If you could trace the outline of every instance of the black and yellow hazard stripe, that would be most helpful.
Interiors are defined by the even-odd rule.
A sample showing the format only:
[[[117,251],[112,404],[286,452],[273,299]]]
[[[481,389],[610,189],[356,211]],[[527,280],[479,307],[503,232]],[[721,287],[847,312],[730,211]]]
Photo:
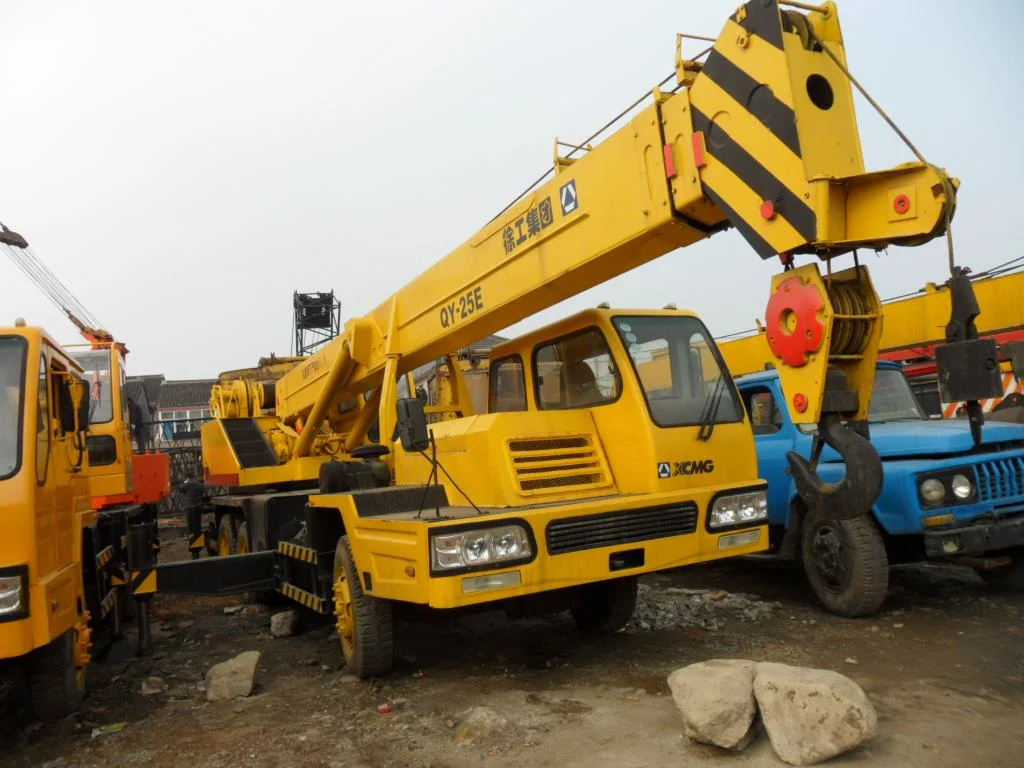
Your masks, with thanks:
[[[155,568],[146,568],[136,571],[132,571],[130,575],[131,591],[132,595],[149,594],[154,594],[157,590],[157,573]]]
[[[101,617],[106,617],[113,608],[116,602],[116,590],[112,588],[106,595],[101,602]]]
[[[317,564],[319,561],[318,554],[316,550],[289,542],[278,542],[277,552],[288,557],[312,564]]]
[[[206,538],[205,533],[200,533],[191,535],[190,534],[189,545],[189,550],[192,551],[205,549],[206,545]]]
[[[283,595],[296,602],[310,609],[322,614],[328,613],[327,606],[327,601],[311,593],[301,589],[289,583],[285,582],[280,585],[279,590]]]
[[[707,161],[701,171],[703,193],[716,204],[763,259],[798,249],[816,241],[819,231],[802,156],[797,116],[794,106],[788,59],[783,40],[783,17],[775,0],[751,0],[728,23],[689,92],[693,130],[703,135]]]
[[[101,569],[107,565],[113,558],[114,554],[114,550],[112,545],[109,545],[98,552],[95,557],[96,564],[97,568]]]

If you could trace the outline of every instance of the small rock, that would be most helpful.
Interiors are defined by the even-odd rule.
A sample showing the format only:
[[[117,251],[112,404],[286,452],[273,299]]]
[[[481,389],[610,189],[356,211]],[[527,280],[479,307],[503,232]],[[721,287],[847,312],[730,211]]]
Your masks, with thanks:
[[[168,683],[161,678],[154,676],[150,676],[143,681],[141,685],[141,695],[153,695],[163,693],[167,691],[169,687]]]
[[[899,629],[904,627],[904,624],[902,623],[895,623],[894,622],[893,627]]]
[[[678,669],[667,678],[675,702],[682,716],[684,734],[692,740],[738,751],[744,749],[750,742],[757,710],[753,690],[755,662],[743,660],[714,659]]]
[[[234,615],[241,614],[245,606],[241,605],[231,605],[233,606],[228,606],[223,609],[224,615]]]
[[[728,593],[722,590],[713,590],[708,596],[709,599],[716,602],[720,601],[724,599],[728,596]]]
[[[454,729],[456,725],[456,720],[450,718],[446,720],[446,727],[449,729]]]
[[[295,632],[298,621],[298,612],[295,610],[288,610],[272,615],[270,625],[270,635],[278,639],[292,636]]]
[[[249,604],[242,607],[241,616],[250,617],[266,615],[269,612],[266,606],[258,604]]]
[[[250,696],[254,688],[257,669],[261,656],[259,651],[246,651],[229,660],[213,666],[207,673],[205,679],[205,691],[207,701],[218,701],[231,700],[241,696],[245,697]]]
[[[509,719],[489,706],[477,706],[466,710],[458,715],[458,729],[454,739],[458,741],[467,741],[483,739],[493,736],[507,727],[509,723]]]
[[[855,748],[877,734],[877,714],[860,687],[844,675],[826,670],[800,668],[776,663],[760,663],[756,665],[753,689],[764,725],[775,752],[783,761],[796,765],[810,765],[826,760]]]
[[[859,663],[858,659],[854,657],[848,657],[844,660],[846,664],[854,665],[858,665]]]

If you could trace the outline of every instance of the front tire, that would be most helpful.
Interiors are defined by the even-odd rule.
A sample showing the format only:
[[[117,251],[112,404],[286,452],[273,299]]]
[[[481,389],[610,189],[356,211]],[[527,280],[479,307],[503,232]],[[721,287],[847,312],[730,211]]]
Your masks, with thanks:
[[[43,721],[52,722],[63,718],[77,711],[83,701],[85,690],[85,667],[76,665],[76,629],[70,629],[47,645],[34,651],[29,658],[27,676],[31,700],[37,716]]]
[[[874,520],[868,515],[841,521],[824,519],[813,513],[805,521],[801,540],[802,560],[806,576],[816,596],[829,612],[846,617],[861,617],[874,614],[881,606],[887,594],[889,574],[889,565],[884,542]]]
[[[385,675],[392,670],[394,655],[394,635],[392,607],[390,602],[366,595],[363,590],[347,536],[342,536],[337,543],[334,562],[334,590],[337,625],[346,664],[353,674],[362,679]]]
[[[572,611],[578,630],[585,635],[593,637],[615,632],[625,627],[635,611],[638,591],[638,577],[627,577],[583,586],[579,588],[579,601]]]

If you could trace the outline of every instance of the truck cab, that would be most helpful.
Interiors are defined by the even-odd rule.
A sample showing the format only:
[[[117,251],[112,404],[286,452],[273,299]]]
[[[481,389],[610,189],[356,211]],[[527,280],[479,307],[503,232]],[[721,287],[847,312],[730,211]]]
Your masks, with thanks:
[[[84,670],[89,658],[90,634],[82,555],[83,530],[96,522],[90,503],[84,431],[86,394],[82,368],[41,329],[20,324],[0,330],[0,659],[25,672],[37,713],[45,718],[61,716],[76,707],[84,691]]]
[[[769,370],[741,377],[736,380],[754,432],[760,474],[768,483],[769,520],[773,552],[792,556],[799,552],[814,591],[828,609],[842,615],[864,615],[874,612],[885,598],[889,564],[929,560],[954,561],[975,567],[988,581],[1019,581],[1024,553],[1024,426],[991,421],[984,423],[981,447],[975,447],[967,420],[927,418],[898,364],[878,362],[869,419],[870,439],[883,461],[883,489],[868,518],[841,522],[817,521],[805,514],[795,490],[786,455],[790,451],[809,457],[815,430],[792,422],[776,371]],[[835,452],[825,447],[817,470],[824,481],[837,482],[844,476],[844,466]]]

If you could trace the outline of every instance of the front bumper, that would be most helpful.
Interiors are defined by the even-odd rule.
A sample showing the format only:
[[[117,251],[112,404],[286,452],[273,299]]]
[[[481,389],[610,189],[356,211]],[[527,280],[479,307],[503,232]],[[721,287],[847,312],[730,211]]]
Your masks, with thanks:
[[[965,555],[977,555],[1015,547],[1024,546],[1024,516],[1019,516],[1011,519],[993,522],[981,522],[966,526],[925,532],[924,537],[927,558],[940,558]]]

